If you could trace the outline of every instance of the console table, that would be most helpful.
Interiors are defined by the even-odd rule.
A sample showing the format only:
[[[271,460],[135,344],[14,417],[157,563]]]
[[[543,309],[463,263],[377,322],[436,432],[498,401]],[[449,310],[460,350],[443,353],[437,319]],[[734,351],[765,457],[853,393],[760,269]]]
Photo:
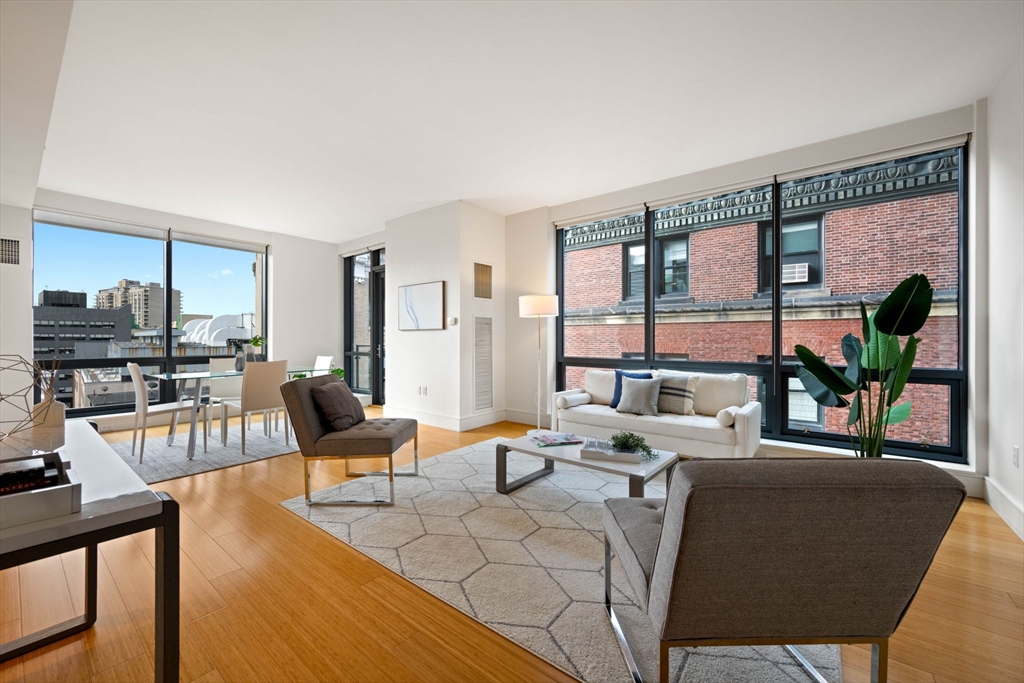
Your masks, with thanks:
[[[65,446],[58,450],[66,454],[81,482],[81,512],[0,530],[0,570],[9,568],[82,548],[86,550],[85,576],[86,614],[0,645],[0,663],[90,628],[97,619],[97,544],[148,529],[156,530],[155,582],[155,682],[172,683],[179,681],[179,510],[177,502],[167,493],[154,493],[84,420],[70,420],[66,423]]]

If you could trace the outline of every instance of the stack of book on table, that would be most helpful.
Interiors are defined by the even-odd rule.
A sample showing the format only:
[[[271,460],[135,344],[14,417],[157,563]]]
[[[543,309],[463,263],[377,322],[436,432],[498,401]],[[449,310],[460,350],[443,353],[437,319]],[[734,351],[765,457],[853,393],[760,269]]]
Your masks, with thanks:
[[[0,495],[30,491],[57,485],[60,480],[60,472],[55,463],[47,464],[43,457],[30,458],[0,462]]]

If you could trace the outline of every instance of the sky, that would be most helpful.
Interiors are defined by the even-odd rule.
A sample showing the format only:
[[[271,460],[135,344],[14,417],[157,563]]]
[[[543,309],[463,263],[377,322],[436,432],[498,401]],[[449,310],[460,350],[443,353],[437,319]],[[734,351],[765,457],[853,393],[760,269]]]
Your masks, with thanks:
[[[164,283],[163,260],[164,242],[155,240],[88,230],[55,226],[36,222],[34,226],[34,304],[43,289],[87,292],[88,307],[94,307],[97,290],[115,286],[122,279]],[[182,313],[214,315],[252,313],[255,307],[255,282],[252,265],[256,257],[253,253],[176,241],[173,245],[173,285],[182,292]]]

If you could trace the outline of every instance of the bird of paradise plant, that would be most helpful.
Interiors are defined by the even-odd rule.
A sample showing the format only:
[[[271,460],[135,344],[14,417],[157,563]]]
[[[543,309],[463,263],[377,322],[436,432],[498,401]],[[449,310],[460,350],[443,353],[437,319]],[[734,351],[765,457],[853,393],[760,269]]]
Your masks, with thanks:
[[[794,349],[802,365],[797,367],[797,375],[810,396],[819,404],[828,407],[849,407],[847,429],[853,449],[859,457],[882,457],[888,427],[906,421],[911,415],[912,401],[897,402],[903,393],[915,360],[920,339],[914,336],[924,325],[929,315],[934,291],[924,274],[916,274],[907,278],[888,295],[879,308],[869,315],[862,301],[860,305],[863,341],[853,334],[843,336],[841,347],[846,364],[844,373],[825,362],[806,346],[798,345]],[[901,347],[899,337],[907,337],[905,344]]]

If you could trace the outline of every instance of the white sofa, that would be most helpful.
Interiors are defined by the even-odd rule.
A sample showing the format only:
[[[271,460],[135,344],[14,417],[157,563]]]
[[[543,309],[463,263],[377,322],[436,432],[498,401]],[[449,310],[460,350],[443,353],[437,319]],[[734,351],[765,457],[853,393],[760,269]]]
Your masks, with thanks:
[[[620,413],[610,406],[614,389],[615,371],[587,369],[584,388],[554,393],[552,430],[593,437],[607,438],[622,430],[642,435],[651,447],[693,457],[724,458],[752,458],[759,447],[761,427],[761,403],[751,400],[746,374],[687,373],[700,376],[694,391],[694,407],[698,414],[688,415],[664,413],[655,416]],[[719,411],[730,406],[738,407],[732,426],[723,426],[716,417]],[[656,377],[658,370],[651,373]]]

